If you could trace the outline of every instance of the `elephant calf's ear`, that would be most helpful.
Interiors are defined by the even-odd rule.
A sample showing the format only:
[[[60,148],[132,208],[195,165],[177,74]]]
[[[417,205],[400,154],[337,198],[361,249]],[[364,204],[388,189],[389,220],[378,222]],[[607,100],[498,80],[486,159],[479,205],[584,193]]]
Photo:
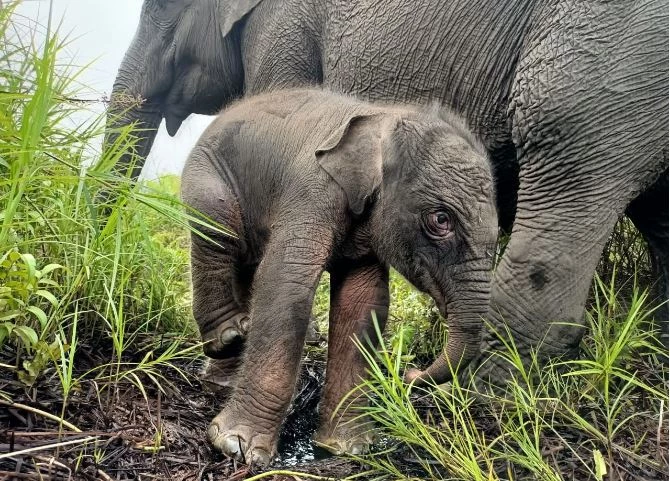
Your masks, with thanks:
[[[335,181],[345,192],[350,210],[356,215],[360,215],[364,211],[366,203],[381,183],[382,176],[381,115],[369,115],[365,116],[353,116],[333,133],[316,151],[316,156],[320,165]]]

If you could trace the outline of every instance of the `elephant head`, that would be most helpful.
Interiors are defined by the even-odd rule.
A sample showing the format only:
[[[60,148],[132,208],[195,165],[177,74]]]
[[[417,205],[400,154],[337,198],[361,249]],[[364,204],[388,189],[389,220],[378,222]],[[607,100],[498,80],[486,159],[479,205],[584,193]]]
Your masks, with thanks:
[[[492,264],[492,255],[497,237],[497,221],[492,174],[486,150],[458,118],[443,110],[431,113],[354,116],[317,151],[320,164],[343,189],[352,212],[360,215],[370,207],[370,227],[373,249],[382,261],[392,266],[418,289],[431,295],[448,324],[448,340],[443,355],[424,371],[411,370],[406,373],[406,380],[422,383],[430,379],[439,383],[450,379],[452,371],[467,364],[479,350],[482,321],[488,310]]]
[[[213,114],[233,99],[242,95],[244,79],[240,49],[240,22],[261,0],[245,0],[233,2],[222,0],[145,0],[135,36],[123,59],[114,83],[108,111],[106,147],[115,142],[118,136],[114,128],[134,123],[138,129],[138,140],[135,147],[136,163],[130,175],[133,180],[139,176],[143,163],[151,148],[160,122],[165,117],[168,134],[174,137],[184,119],[191,113]],[[129,152],[118,161],[116,170],[125,175],[133,159]]]

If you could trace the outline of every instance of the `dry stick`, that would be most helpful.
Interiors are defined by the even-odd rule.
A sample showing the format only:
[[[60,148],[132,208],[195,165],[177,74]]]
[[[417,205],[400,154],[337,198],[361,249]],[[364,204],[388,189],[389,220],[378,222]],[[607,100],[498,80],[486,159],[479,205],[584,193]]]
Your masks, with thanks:
[[[247,478],[247,481],[255,481],[271,476],[291,476],[293,477],[298,476],[319,481],[334,481],[335,478],[322,476],[299,472],[282,470],[273,470],[253,476],[254,477]]]
[[[34,437],[50,437],[55,435],[53,434],[58,434],[60,436],[66,436],[70,437],[74,436],[78,437],[95,435],[98,436],[103,436],[112,437],[118,435],[116,431],[112,432],[98,431],[65,432],[43,431],[13,431],[9,430],[6,432],[11,432],[15,438]]]
[[[14,402],[10,402],[0,399],[0,405],[3,405],[20,409],[33,413],[60,423],[75,432],[80,433],[83,432],[74,425],[57,416],[33,407],[19,403]]]
[[[113,479],[106,473],[99,468],[96,468],[97,475],[105,481],[113,481]]]
[[[23,473],[4,471],[0,471],[0,479],[26,479],[31,481],[36,479],[35,475],[31,473]],[[57,478],[44,474],[40,474],[38,479],[42,481],[48,481],[57,479]]]
[[[72,469],[68,466],[60,462],[53,457],[47,458],[40,456],[34,456],[36,459],[44,461],[45,460],[56,465],[65,469],[70,473],[70,479],[71,477]],[[105,481],[114,481],[111,477],[103,471],[97,467],[97,475]],[[39,466],[39,462],[35,465]]]
[[[34,464],[39,467],[43,464],[54,465],[67,471],[71,474],[72,470],[66,465],[62,463],[57,460],[52,456],[47,457],[43,456],[36,455],[32,457],[38,461]]]
[[[661,443],[662,427],[664,418],[663,417],[664,405],[664,401],[662,398],[660,405],[659,424],[658,424],[656,440],[657,444],[657,459],[659,462],[663,462],[662,456]]]
[[[43,466],[47,471],[46,475],[47,474],[51,476],[55,472],[54,476],[58,476],[59,470],[60,472],[62,467],[68,473],[66,478],[70,479],[72,476],[72,472],[70,468],[59,462],[52,456],[47,458],[40,456],[34,456],[34,459],[40,460],[34,464],[37,469],[37,474],[39,475],[43,474],[42,471]],[[52,468],[55,466],[55,469]]]
[[[90,436],[85,438],[67,441],[45,445],[40,446],[12,452],[10,453],[0,454],[0,459],[10,458],[19,455],[21,455],[33,452],[42,451],[56,448],[67,445],[73,445],[71,444],[81,443],[83,444],[97,439],[97,436]]]

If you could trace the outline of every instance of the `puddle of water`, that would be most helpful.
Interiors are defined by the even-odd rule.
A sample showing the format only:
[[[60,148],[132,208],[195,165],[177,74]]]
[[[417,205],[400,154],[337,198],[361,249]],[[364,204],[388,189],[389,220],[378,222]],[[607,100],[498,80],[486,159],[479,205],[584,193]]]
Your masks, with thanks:
[[[311,439],[317,427],[318,421],[318,417],[315,408],[313,411],[307,410],[297,413],[294,419],[288,419],[286,423],[279,441],[278,450],[278,457],[274,463],[277,467],[281,466],[283,467],[292,466],[311,461],[329,458],[332,454],[314,444]]]
[[[319,418],[317,408],[321,393],[324,377],[324,367],[322,362],[309,365],[303,364],[303,371],[300,378],[295,399],[283,427],[278,446],[278,455],[273,465],[277,467],[293,466],[302,463],[327,458],[332,456],[329,452],[313,444],[311,439],[318,426]]]

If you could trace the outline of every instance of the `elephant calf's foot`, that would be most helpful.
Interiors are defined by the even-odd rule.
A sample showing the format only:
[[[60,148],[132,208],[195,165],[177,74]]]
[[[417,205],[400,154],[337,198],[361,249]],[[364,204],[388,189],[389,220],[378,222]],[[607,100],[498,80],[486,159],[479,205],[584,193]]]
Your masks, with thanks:
[[[217,325],[216,328],[204,334],[203,339],[206,343],[203,349],[207,356],[218,359],[236,356],[241,352],[241,347],[246,337],[249,327],[249,317],[247,313],[238,313]]]
[[[246,414],[235,408],[234,404],[227,407],[213,419],[208,429],[208,436],[213,446],[224,454],[236,460],[246,464],[258,466],[267,466],[276,454],[276,433],[269,433],[262,429],[252,421],[246,418]]]
[[[329,429],[320,429],[316,434],[314,438],[314,443],[320,447],[336,455],[350,454],[355,455],[363,454],[369,451],[370,446],[374,441],[373,423],[369,421],[361,423],[361,420],[357,420],[355,425],[352,420],[347,424],[341,424],[333,430]]]
[[[317,331],[316,326],[316,322],[314,318],[310,316],[306,335],[305,342],[309,344],[317,344],[323,340],[321,334]]]
[[[222,395],[226,398],[232,393],[232,389],[236,378],[236,373],[240,363],[240,358],[234,357],[225,359],[209,359],[206,364],[201,374],[200,378],[203,385],[213,392]]]

